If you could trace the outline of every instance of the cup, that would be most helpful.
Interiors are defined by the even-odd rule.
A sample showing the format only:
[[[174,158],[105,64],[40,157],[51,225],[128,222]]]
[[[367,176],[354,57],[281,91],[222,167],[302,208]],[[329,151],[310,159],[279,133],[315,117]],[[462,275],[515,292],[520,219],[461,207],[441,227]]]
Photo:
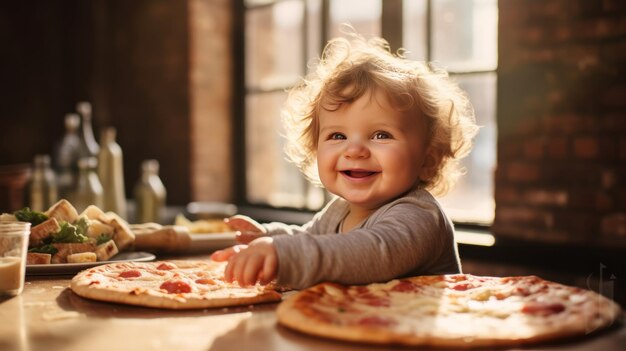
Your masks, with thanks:
[[[4,222],[0,221],[0,295],[11,296],[19,295],[22,291],[24,287],[26,262],[26,257],[31,224],[26,222]]]

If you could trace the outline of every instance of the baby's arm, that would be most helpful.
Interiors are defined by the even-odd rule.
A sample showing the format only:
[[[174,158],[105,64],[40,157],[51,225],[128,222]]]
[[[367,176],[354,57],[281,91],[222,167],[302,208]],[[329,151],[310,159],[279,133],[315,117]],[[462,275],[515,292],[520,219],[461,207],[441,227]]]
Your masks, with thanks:
[[[232,228],[237,231],[235,239],[238,243],[242,244],[246,244],[262,236],[267,235],[267,232],[263,226],[256,221],[251,218],[247,216],[241,215],[237,215],[232,217],[225,219],[225,222]]]
[[[254,285],[257,281],[263,285],[267,284],[276,278],[278,265],[276,251],[273,245],[273,239],[270,237],[262,237],[253,241],[248,245],[237,245],[227,249],[217,251],[211,255],[211,259],[215,261],[228,261],[224,275],[227,282],[237,281],[242,286]]]

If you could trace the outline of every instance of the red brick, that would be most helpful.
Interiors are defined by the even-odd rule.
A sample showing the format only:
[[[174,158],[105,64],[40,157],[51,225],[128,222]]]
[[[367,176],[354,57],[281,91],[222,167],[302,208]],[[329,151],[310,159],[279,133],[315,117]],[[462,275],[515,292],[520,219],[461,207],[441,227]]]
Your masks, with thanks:
[[[600,148],[598,139],[594,137],[580,137],[575,139],[573,144],[574,154],[577,158],[587,159],[598,158]]]
[[[523,147],[523,153],[526,159],[541,159],[544,155],[545,146],[546,142],[543,138],[534,138],[524,142]]]
[[[524,58],[527,63],[544,63],[553,62],[556,56],[556,54],[554,50],[550,48],[541,48],[541,49],[530,51],[525,54]]]
[[[520,192],[515,188],[513,187],[501,186],[496,187],[494,197],[496,202],[504,204],[507,203],[515,203],[519,201],[520,197]]]
[[[626,107],[626,85],[624,86],[614,86],[608,89],[604,94],[602,101],[607,107]]]
[[[626,57],[626,42],[622,41],[617,41],[615,42],[607,42],[603,44],[600,48],[602,58],[605,63],[610,63],[618,68],[620,64]]]
[[[607,114],[601,117],[597,122],[598,126],[598,130],[603,133],[626,133],[626,114],[620,113],[614,113],[610,114]]]
[[[626,237],[626,213],[611,213],[603,217],[601,226],[603,235],[608,236],[622,237]]]
[[[574,25],[575,33],[577,33],[579,38],[588,39],[604,39],[617,37],[624,34],[624,26],[622,25],[622,21],[620,17],[602,17],[598,18],[587,19]]]
[[[550,228],[554,226],[554,219],[551,214],[543,210],[526,208],[508,207],[501,207],[496,209],[495,217],[499,223],[514,224],[543,228]]]
[[[545,118],[543,122],[543,126],[546,130],[546,132],[570,135],[579,133],[582,131],[589,131],[596,127],[597,121],[595,118],[587,116],[572,114],[554,114],[556,115],[551,115]]]
[[[571,45],[559,47],[557,51],[555,52],[557,57],[555,61],[557,61],[562,65],[566,65],[571,66],[579,71],[588,69],[588,66],[598,66],[600,62],[600,48],[594,44],[579,44],[575,45]],[[577,74],[577,71],[573,71],[569,73]]]
[[[614,202],[611,196],[603,192],[598,192],[595,197],[595,209],[599,211],[603,211],[612,210],[614,207]]]
[[[525,163],[517,162],[509,165],[507,169],[507,178],[512,181],[517,182],[530,182],[535,181],[539,179],[541,173],[539,168],[537,165]]]
[[[498,156],[504,159],[515,159],[519,158],[522,154],[522,148],[520,143],[511,141],[511,139],[508,139],[508,142],[500,144],[498,151]]]
[[[553,137],[548,141],[547,150],[548,154],[551,158],[558,159],[565,159],[568,155],[568,146],[569,144],[567,139],[563,137]]]
[[[532,27],[526,28],[519,34],[521,34],[520,38],[523,44],[536,44],[541,42],[545,35],[544,30],[540,27],[534,26],[536,27]]]
[[[614,171],[610,170],[604,170],[606,171],[602,171],[601,178],[602,188],[605,189],[610,189],[614,187],[618,184],[618,177]]]
[[[546,206],[555,206],[562,207],[568,205],[568,192],[561,190],[552,191],[546,190],[532,190],[526,192],[523,197],[523,200],[527,203],[533,205]]]

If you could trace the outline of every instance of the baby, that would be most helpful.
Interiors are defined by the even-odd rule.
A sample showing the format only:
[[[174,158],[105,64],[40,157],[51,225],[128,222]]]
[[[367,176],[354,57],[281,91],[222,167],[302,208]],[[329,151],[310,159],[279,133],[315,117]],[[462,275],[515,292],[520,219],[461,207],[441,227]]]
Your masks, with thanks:
[[[354,33],[349,39],[339,38],[329,42],[316,69],[307,76],[303,83],[290,91],[283,113],[287,129],[287,154],[308,178],[336,196],[306,224],[299,226],[276,223],[260,224],[247,217],[235,216],[228,223],[240,232],[238,242],[247,243],[216,252],[211,256],[214,261],[228,261],[225,271],[225,280],[245,286],[257,283],[266,284],[274,280],[280,285],[301,289],[323,281],[330,281],[348,284],[364,284],[387,281],[398,277],[429,274],[459,273],[461,269],[452,223],[432,194],[443,195],[460,175],[458,160],[469,153],[477,129],[472,106],[464,93],[449,78],[447,72],[390,53],[388,44],[381,38],[366,40]]]

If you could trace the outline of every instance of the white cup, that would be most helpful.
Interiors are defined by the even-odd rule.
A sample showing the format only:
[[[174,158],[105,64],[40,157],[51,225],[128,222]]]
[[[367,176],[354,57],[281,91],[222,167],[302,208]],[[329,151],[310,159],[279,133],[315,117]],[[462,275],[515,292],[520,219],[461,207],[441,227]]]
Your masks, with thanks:
[[[7,295],[12,296],[19,295],[22,291],[24,287],[26,261],[26,257],[31,224],[26,222],[6,222],[0,221],[0,295]]]

